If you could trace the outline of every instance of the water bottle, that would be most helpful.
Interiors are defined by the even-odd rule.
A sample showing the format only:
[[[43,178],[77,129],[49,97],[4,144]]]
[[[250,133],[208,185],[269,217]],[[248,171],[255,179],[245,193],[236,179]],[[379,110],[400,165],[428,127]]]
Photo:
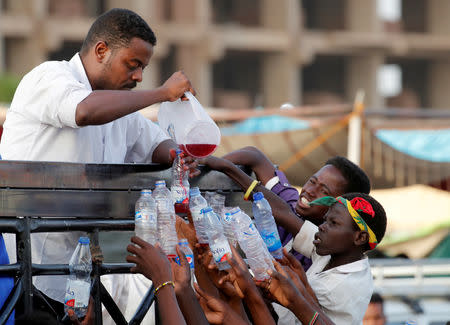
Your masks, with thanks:
[[[208,245],[208,237],[205,231],[205,227],[203,219],[203,215],[200,211],[208,206],[207,201],[202,196],[198,187],[194,187],[190,189],[190,195],[189,208],[191,213],[199,244],[202,245]]]
[[[195,277],[194,273],[195,269],[194,260],[194,256],[192,251],[189,246],[187,239],[183,238],[181,239],[180,239],[178,243],[182,252],[184,253],[186,257],[189,264],[191,276],[191,286],[193,286],[194,279]]]
[[[206,192],[205,197],[205,198],[208,203],[208,204],[213,210],[216,214],[220,216],[222,213],[222,211],[225,206],[225,200],[227,198],[223,195],[216,192]]]
[[[189,206],[189,190],[188,171],[184,171],[184,167],[181,163],[181,159],[180,155],[183,151],[177,148],[176,152],[176,156],[173,163],[172,170],[172,178],[171,191],[175,207],[175,213],[187,213]]]
[[[266,247],[263,243],[261,238],[251,218],[238,208],[231,210],[233,229],[238,240],[240,246],[244,252],[247,258],[247,262],[256,280],[263,280],[269,278],[267,271],[269,268],[274,269],[270,259],[267,258],[269,254]]]
[[[148,189],[142,189],[140,198],[136,201],[135,208],[135,235],[141,238],[150,244],[155,245],[158,240],[157,231],[157,214],[156,203],[152,196],[152,191]]]
[[[221,223],[218,217],[214,212],[210,206],[201,210],[201,212],[205,221],[205,228],[208,238],[209,245],[215,261],[218,266],[219,270],[224,270],[230,268],[229,264],[227,262],[227,253],[231,254],[231,249],[229,245],[228,241],[223,232],[223,228]]]
[[[157,208],[157,212],[160,211],[173,211],[173,205],[172,196],[170,191],[166,186],[166,184],[164,180],[158,180],[155,184],[155,188],[153,191],[152,196],[156,203]]]
[[[278,259],[282,259],[283,255],[282,250],[282,246],[276,224],[272,214],[272,211],[270,205],[261,192],[257,192],[252,195],[254,200],[252,206],[253,214],[257,228],[269,251],[274,258]]]
[[[74,310],[77,317],[80,318],[86,315],[89,302],[91,283],[90,274],[92,270],[92,263],[89,245],[89,238],[85,237],[80,237],[76,248],[70,260],[69,265],[70,274],[66,286],[66,291],[64,303],[65,314],[70,309]]]
[[[233,230],[232,219],[233,221],[233,214],[230,212],[236,208],[230,207],[224,207],[222,210],[221,221],[223,226],[224,232],[225,235],[230,243],[235,247],[237,246],[238,241]]]

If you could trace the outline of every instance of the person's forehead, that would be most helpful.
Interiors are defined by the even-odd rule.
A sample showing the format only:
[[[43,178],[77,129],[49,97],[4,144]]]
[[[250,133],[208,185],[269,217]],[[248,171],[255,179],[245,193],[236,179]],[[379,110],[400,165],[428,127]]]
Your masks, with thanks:
[[[132,38],[127,47],[122,47],[117,50],[120,56],[131,60],[136,59],[140,61],[144,64],[147,64],[151,57],[153,53],[153,45],[148,42],[143,40],[139,38]]]
[[[324,184],[332,191],[337,193],[334,194],[339,195],[344,194],[342,192],[347,184],[347,181],[339,170],[335,166],[331,165],[324,165],[320,170],[316,172],[313,176],[318,179],[319,182]]]
[[[350,214],[347,209],[344,205],[340,203],[337,203],[330,207],[330,208],[327,213],[327,217],[333,217],[340,220],[343,224],[348,226],[349,228],[353,229],[353,224],[354,222]]]

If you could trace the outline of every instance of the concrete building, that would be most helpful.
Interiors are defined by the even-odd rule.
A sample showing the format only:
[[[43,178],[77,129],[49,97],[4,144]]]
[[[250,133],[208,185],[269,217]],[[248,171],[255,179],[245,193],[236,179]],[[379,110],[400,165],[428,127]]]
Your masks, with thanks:
[[[129,0],[0,0],[0,72],[9,72],[21,76],[35,66],[48,59],[68,59],[78,50],[91,23],[98,14],[113,7],[124,7],[138,12],[149,24],[156,33],[158,41],[154,56],[145,72],[143,87],[156,87],[176,69],[183,69],[192,80],[202,103],[208,106],[242,108],[258,106],[277,107],[283,103],[302,104],[351,102],[357,89],[365,88],[367,106],[380,107],[388,106],[450,108],[450,35],[450,1],[436,0],[400,0],[401,13],[397,20],[387,21],[380,18],[377,0]],[[379,91],[380,71],[387,65],[395,68],[391,71],[397,80],[396,92],[384,94]]]

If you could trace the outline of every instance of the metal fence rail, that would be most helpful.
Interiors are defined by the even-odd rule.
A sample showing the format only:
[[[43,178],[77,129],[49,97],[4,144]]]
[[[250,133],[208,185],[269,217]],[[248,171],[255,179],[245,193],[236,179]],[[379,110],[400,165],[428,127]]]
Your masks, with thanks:
[[[164,179],[170,185],[170,171],[167,166],[155,164],[81,164],[44,162],[0,161],[0,232],[5,233],[16,233],[17,263],[0,266],[0,274],[15,276],[15,285],[7,300],[0,310],[0,325],[5,323],[22,296],[23,310],[26,315],[33,315],[33,296],[36,292],[32,284],[32,277],[39,275],[58,275],[69,274],[68,264],[32,264],[30,233],[38,232],[72,231],[79,230],[90,233],[94,245],[98,245],[98,231],[134,230],[134,205],[142,188],[154,188],[155,180]],[[113,273],[129,273],[130,263],[104,263],[99,258],[93,265],[92,277],[93,283],[92,294],[94,298],[94,308],[96,324],[102,324],[101,307],[102,303],[117,324],[140,324],[154,299],[154,289],[150,288],[132,319],[128,323],[101,282],[101,275]],[[201,165],[202,175],[192,180],[190,186],[197,186],[203,191],[223,190],[227,197],[227,204],[242,204],[241,191],[229,178],[220,173],[206,170]]]

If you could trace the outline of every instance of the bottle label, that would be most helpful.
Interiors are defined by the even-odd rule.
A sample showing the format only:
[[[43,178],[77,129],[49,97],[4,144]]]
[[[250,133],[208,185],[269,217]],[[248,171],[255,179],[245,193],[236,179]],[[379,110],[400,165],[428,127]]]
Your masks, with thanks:
[[[143,221],[147,221],[155,224],[156,222],[156,215],[150,210],[151,211],[144,209],[140,212],[141,217]]]
[[[227,253],[230,253],[230,249],[228,243],[226,242],[217,242],[209,246],[213,255],[213,257],[216,263],[218,263],[223,262],[227,260]]]
[[[202,215],[200,211],[202,210],[195,209],[193,210],[191,210],[191,214],[194,222],[198,222],[202,220]]]
[[[185,255],[187,260],[189,264],[190,269],[194,270],[194,258],[193,254],[187,254]],[[180,259],[177,255],[176,259],[176,263],[180,265],[181,265]]]
[[[138,210],[139,211],[135,211],[135,220],[140,220],[142,217],[142,215],[140,211]]]
[[[173,200],[176,202],[174,203],[181,203],[185,204],[188,203],[188,198],[186,189],[182,187],[178,186],[175,186],[171,188]]]
[[[64,304],[69,307],[76,308],[87,308],[89,302],[90,290],[90,285],[88,282],[80,280],[71,280],[69,279],[67,284],[66,291],[65,300]]]
[[[270,253],[271,252],[278,250],[280,247],[281,249],[281,244],[280,240],[275,232],[261,232],[261,236],[265,243]]]

